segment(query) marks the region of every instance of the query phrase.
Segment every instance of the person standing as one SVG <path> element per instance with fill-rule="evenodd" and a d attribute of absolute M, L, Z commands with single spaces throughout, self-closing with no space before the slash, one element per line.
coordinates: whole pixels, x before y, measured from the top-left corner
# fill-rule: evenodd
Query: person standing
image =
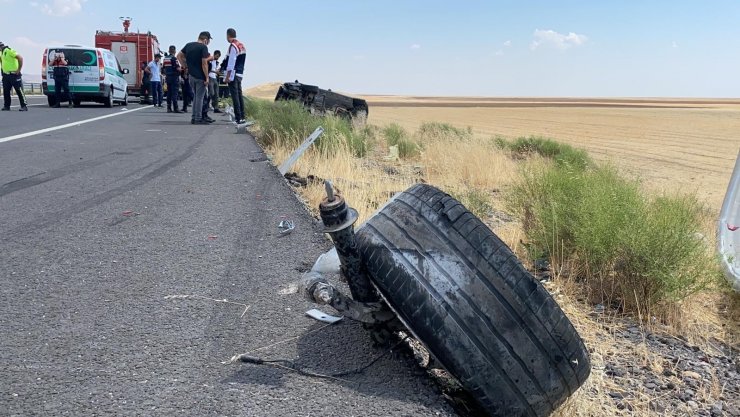
<path fill-rule="evenodd" d="M 14 89 L 19 99 L 20 105 L 20 111 L 28 111 L 26 98 L 23 89 L 22 74 L 23 62 L 23 57 L 11 48 L 0 42 L 0 61 L 2 76 L 3 95 L 4 101 L 2 111 L 9 111 L 11 104 L 11 89 Z"/>
<path fill-rule="evenodd" d="M 186 44 L 177 56 L 180 63 L 189 73 L 189 81 L 194 95 L 192 105 L 192 113 L 191 124 L 209 124 L 203 117 L 203 112 L 204 98 L 208 84 L 208 62 L 211 58 L 207 46 L 212 38 L 208 31 L 204 31 L 199 34 L 197 41 Z"/>
<path fill-rule="evenodd" d="M 209 63 L 209 84 L 208 93 L 211 98 L 214 113 L 222 113 L 219 109 L 219 95 L 218 97 L 219 89 L 218 81 L 219 65 L 218 60 L 220 59 L 221 53 L 218 49 L 213 54 L 213 59 Z"/>
<path fill-rule="evenodd" d="M 236 123 L 240 124 L 245 122 L 243 91 L 242 90 L 242 81 L 246 58 L 246 49 L 242 43 L 236 39 L 236 30 L 232 28 L 228 28 L 226 36 L 229 43 L 228 58 L 228 62 L 226 70 L 225 80 L 228 84 L 230 94 L 232 99 Z"/>
<path fill-rule="evenodd" d="M 181 79 L 183 107 L 182 112 L 187 113 L 188 106 L 192 101 L 193 96 L 191 87 L 189 81 L 189 75 L 187 69 L 181 67 L 182 69 Z"/>
<path fill-rule="evenodd" d="M 146 71 L 147 67 L 147 62 L 142 62 L 140 66 L 142 76 L 141 87 L 141 104 L 149 104 L 149 96 L 151 91 L 150 88 L 150 74 Z"/>
<path fill-rule="evenodd" d="M 161 54 L 155 53 L 154 60 L 149 63 L 145 71 L 150 74 L 150 87 L 152 95 L 152 102 L 155 107 L 162 107 L 163 95 L 161 77 L 162 67 L 160 62 Z"/>
<path fill-rule="evenodd" d="M 61 52 L 55 53 L 56 54 L 52 63 L 53 71 L 55 94 L 55 101 L 54 108 L 60 108 L 61 103 L 65 98 L 68 102 L 68 106 L 73 108 L 73 103 L 69 85 L 69 73 L 68 64 L 63 53 Z"/>
<path fill-rule="evenodd" d="M 181 68 L 176 56 L 176 46 L 170 45 L 168 51 L 168 55 L 166 55 L 163 64 L 168 93 L 167 94 L 167 112 L 181 113 L 178 109 L 178 97 L 179 83 L 181 72 Z"/>

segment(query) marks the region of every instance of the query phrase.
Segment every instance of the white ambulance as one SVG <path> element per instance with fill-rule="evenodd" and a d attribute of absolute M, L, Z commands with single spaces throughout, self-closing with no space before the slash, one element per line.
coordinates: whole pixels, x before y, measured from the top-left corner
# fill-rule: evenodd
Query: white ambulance
<path fill-rule="evenodd" d="M 45 50 L 42 60 L 42 87 L 50 107 L 56 104 L 52 62 L 57 54 L 63 53 L 68 65 L 70 75 L 69 80 L 69 85 L 74 105 L 79 106 L 81 102 L 90 101 L 104 104 L 107 107 L 111 107 L 117 102 L 124 104 L 128 103 L 127 82 L 123 76 L 130 71 L 122 69 L 114 54 L 106 49 L 73 45 L 63 45 L 65 46 L 50 47 Z"/>

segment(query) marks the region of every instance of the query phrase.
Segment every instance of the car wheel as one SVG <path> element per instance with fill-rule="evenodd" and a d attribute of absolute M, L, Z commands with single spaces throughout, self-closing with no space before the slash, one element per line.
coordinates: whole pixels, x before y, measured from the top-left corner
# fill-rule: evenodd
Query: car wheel
<path fill-rule="evenodd" d="M 108 95 L 106 99 L 105 98 L 104 106 L 108 108 L 112 108 L 114 104 L 113 89 L 112 91 L 112 87 Z"/>
<path fill-rule="evenodd" d="M 47 96 L 47 100 L 49 107 L 52 107 L 56 105 L 56 99 L 54 96 L 48 95 Z"/>
<path fill-rule="evenodd" d="M 74 107 L 80 107 L 81 103 L 81 100 L 79 99 L 73 99 L 73 103 Z"/>
<path fill-rule="evenodd" d="M 122 105 L 127 105 L 128 103 L 128 93 L 126 93 L 124 97 L 124 99 L 122 103 L 124 104 Z"/>
<path fill-rule="evenodd" d="M 543 417 L 549 415 L 584 383 L 590 372 L 589 358 L 585 346 L 571 323 L 548 292 L 525 268 L 504 242 L 458 201 L 432 186 L 419 184 L 399 194 L 357 231 L 357 244 L 370 277 L 385 300 L 408 328 L 427 348 L 434 358 L 452 373 L 490 415 Z"/>

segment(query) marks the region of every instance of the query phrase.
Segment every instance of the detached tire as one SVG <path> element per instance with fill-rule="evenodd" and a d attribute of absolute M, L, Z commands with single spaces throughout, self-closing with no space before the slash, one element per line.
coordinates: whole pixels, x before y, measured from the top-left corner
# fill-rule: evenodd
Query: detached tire
<path fill-rule="evenodd" d="M 436 188 L 426 185 L 416 185 L 398 195 L 357 231 L 358 246 L 371 278 L 387 302 L 409 329 L 447 370 L 459 379 L 462 384 L 492 416 L 548 416 L 587 379 L 590 369 L 587 351 L 575 329 L 551 296 L 525 268 L 507 246 L 459 202 Z"/>

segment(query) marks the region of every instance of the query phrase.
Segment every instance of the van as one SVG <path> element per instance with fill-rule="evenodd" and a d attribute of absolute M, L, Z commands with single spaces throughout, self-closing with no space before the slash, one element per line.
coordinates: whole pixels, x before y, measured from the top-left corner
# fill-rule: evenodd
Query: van
<path fill-rule="evenodd" d="M 101 48 L 86 47 L 77 45 L 66 45 L 46 48 L 42 60 L 42 90 L 47 97 L 49 106 L 56 105 L 52 62 L 57 54 L 63 53 L 68 65 L 69 73 L 69 87 L 75 107 L 79 106 L 81 102 L 86 101 L 101 103 L 108 107 L 112 107 L 116 101 L 123 104 L 128 104 L 127 82 L 124 77 L 128 70 L 122 69 L 116 57 L 111 51 Z"/>

